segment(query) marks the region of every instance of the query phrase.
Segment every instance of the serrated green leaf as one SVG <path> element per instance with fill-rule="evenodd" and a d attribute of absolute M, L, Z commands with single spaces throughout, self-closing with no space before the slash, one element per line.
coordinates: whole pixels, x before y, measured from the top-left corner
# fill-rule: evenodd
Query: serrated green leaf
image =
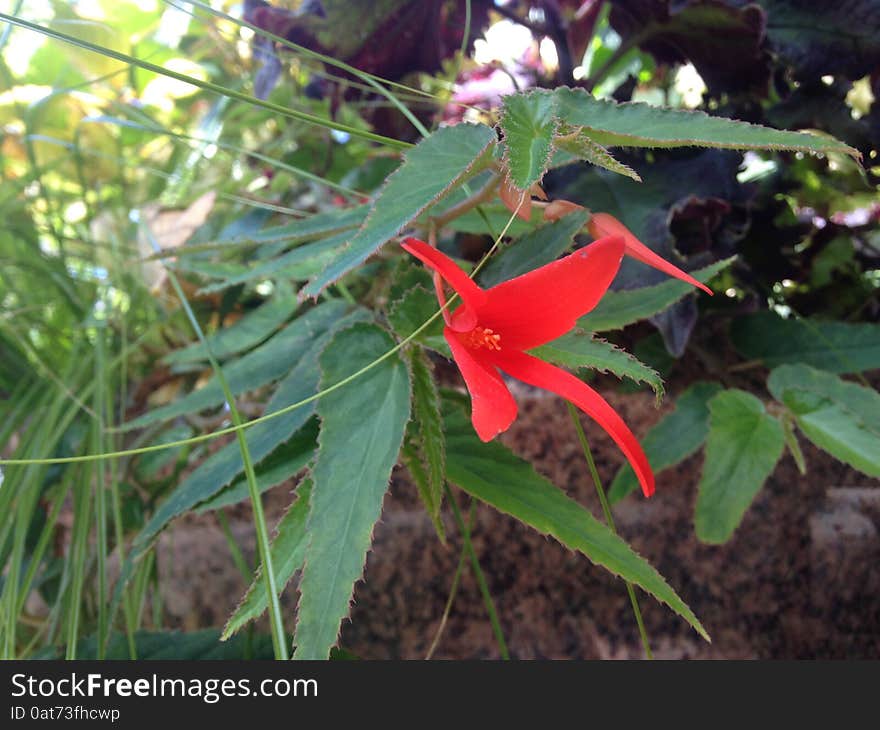
<path fill-rule="evenodd" d="M 460 124 L 439 129 L 407 152 L 403 165 L 391 175 L 379 194 L 366 221 L 338 256 L 300 292 L 301 297 L 315 297 L 327 286 L 364 261 L 454 186 L 473 173 L 482 161 L 488 160 L 486 153 L 495 142 L 495 133 L 485 125 Z"/>
<path fill-rule="evenodd" d="M 589 217 L 589 212 L 585 211 L 574 211 L 554 222 L 546 224 L 522 236 L 506 246 L 493 257 L 480 275 L 480 285 L 487 288 L 528 272 L 554 260 L 570 248 L 574 237 L 583 227 Z"/>
<path fill-rule="evenodd" d="M 880 477 L 880 393 L 853 382 L 845 381 L 830 373 L 799 364 L 781 366 L 772 371 L 768 380 L 768 388 L 775 398 L 786 405 L 792 413 L 799 428 L 810 441 L 836 458 L 873 477 Z"/>
<path fill-rule="evenodd" d="M 297 488 L 296 498 L 278 523 L 271 545 L 272 564 L 279 592 L 281 592 L 296 572 L 302 567 L 308 540 L 306 525 L 310 504 L 312 481 L 305 478 Z M 258 618 L 266 611 L 268 605 L 265 583 L 258 567 L 257 573 L 239 605 L 227 622 L 223 630 L 222 637 L 225 641 L 249 622 Z"/>
<path fill-rule="evenodd" d="M 158 508 L 150 520 L 134 540 L 128 562 L 135 560 L 149 548 L 158 533 L 173 519 L 213 496 L 244 470 L 238 442 L 231 442 L 210 456 L 191 473 Z M 310 347 L 299 359 L 295 366 L 281 382 L 266 407 L 267 414 L 316 394 L 319 379 L 318 356 L 334 333 L 369 316 L 362 310 L 358 310 L 339 321 L 330 329 L 312 342 Z M 257 465 L 305 424 L 315 411 L 313 403 L 254 426 L 244 432 L 253 461 Z"/>
<path fill-rule="evenodd" d="M 808 319 L 785 319 L 768 310 L 736 319 L 731 326 L 731 336 L 734 346 L 744 357 L 763 361 L 770 368 L 789 363 L 803 363 L 819 369 L 835 373 L 851 373 L 880 368 L 880 325 L 867 323 L 856 324 L 833 321 L 816 321 Z"/>
<path fill-rule="evenodd" d="M 557 124 L 556 101 L 554 95 L 535 92 L 523 94 L 510 94 L 503 97 L 500 125 L 504 135 L 505 153 L 510 179 L 515 186 L 524 191 L 540 180 L 548 166 L 553 149 L 553 140 Z"/>
<path fill-rule="evenodd" d="M 618 174 L 628 177 L 640 183 L 642 178 L 631 168 L 615 159 L 609 151 L 592 139 L 587 133 L 580 129 L 573 129 L 565 125 L 555 140 L 556 148 L 570 154 L 575 157 Z"/>
<path fill-rule="evenodd" d="M 135 462 L 135 472 L 141 481 L 151 481 L 158 478 L 158 472 L 172 464 L 180 458 L 186 447 L 180 446 L 145 453 L 138 456 Z M 162 444 L 187 439 L 193 436 L 193 431 L 190 426 L 182 424 L 165 428 L 160 434 L 151 439 L 151 444 Z"/>
<path fill-rule="evenodd" d="M 580 127 L 597 143 L 605 147 L 672 147 L 691 146 L 746 150 L 788 150 L 812 153 L 843 153 L 859 160 L 861 156 L 858 151 L 831 137 L 779 130 L 721 117 L 708 116 L 704 112 L 653 107 L 643 103 L 616 103 L 610 100 L 596 99 L 582 89 L 559 88 L 554 91 L 535 92 L 556 96 L 558 113 L 562 121 L 574 127 Z"/>
<path fill-rule="evenodd" d="M 278 256 L 248 268 L 244 271 L 231 276 L 226 276 L 222 281 L 201 287 L 198 294 L 205 295 L 263 278 L 302 280 L 314 274 L 329 262 L 341 249 L 349 237 L 349 233 L 342 233 L 319 241 L 302 245 Z"/>
<path fill-rule="evenodd" d="M 290 479 L 305 468 L 311 461 L 317 448 L 318 422 L 314 417 L 287 441 L 281 445 L 261 462 L 255 469 L 258 491 L 262 493 Z M 237 478 L 230 485 L 196 507 L 193 512 L 199 514 L 246 501 L 250 497 L 247 482 L 243 475 Z"/>
<path fill-rule="evenodd" d="M 445 532 L 440 516 L 445 478 L 445 439 L 441 419 L 439 398 L 431 364 L 421 348 L 411 348 L 409 355 L 413 394 L 412 409 L 413 416 L 409 425 L 404 453 L 407 465 L 416 482 L 419 493 L 441 540 L 445 542 Z"/>
<path fill-rule="evenodd" d="M 369 208 L 366 204 L 356 207 L 319 213 L 281 225 L 269 227 L 259 231 L 218 238 L 212 241 L 193 243 L 188 243 L 174 251 L 179 259 L 185 259 L 193 255 L 201 255 L 207 250 L 225 252 L 260 247 L 256 255 L 260 258 L 268 258 L 293 245 L 322 238 L 329 235 L 358 227 L 366 216 Z"/>
<path fill-rule="evenodd" d="M 395 333 L 402 339 L 408 337 L 420 327 L 432 316 L 437 312 L 439 307 L 435 294 L 420 284 L 413 287 L 392 303 L 388 313 L 388 319 Z M 443 317 L 438 318 L 416 337 L 415 341 L 451 359 L 451 353 L 443 335 Z"/>
<path fill-rule="evenodd" d="M 600 332 L 621 329 L 625 326 L 650 317 L 663 311 L 687 294 L 695 291 L 694 287 L 676 279 L 671 279 L 658 285 L 636 289 L 607 292 L 593 311 L 578 320 L 578 326 L 587 331 Z M 693 277 L 702 283 L 706 282 L 733 262 L 734 256 L 690 273 Z"/>
<path fill-rule="evenodd" d="M 549 534 L 570 549 L 579 551 L 596 564 L 639 586 L 684 618 L 699 634 L 708 640 L 708 635 L 695 615 L 655 569 L 629 547 L 626 542 L 597 520 L 587 509 L 568 497 L 557 487 L 535 472 L 531 464 L 519 458 L 498 442 L 483 443 L 477 437 L 463 411 L 453 406 L 446 412 L 447 446 L 447 477 L 470 495 L 523 522 L 543 534 Z"/>
<path fill-rule="evenodd" d="M 341 620 L 347 616 L 355 582 L 361 577 L 374 526 L 380 515 L 392 468 L 397 461 L 410 411 L 410 391 L 409 372 L 398 354 L 384 360 L 346 387 L 323 396 L 317 407 L 322 420 L 318 453 L 312 475 L 314 485 L 307 527 L 310 536 L 300 588 L 300 598 L 295 635 L 295 659 L 326 659 L 337 639 Z M 322 388 L 334 384 L 386 354 L 395 344 L 390 335 L 377 326 L 361 324 L 340 332 L 321 354 Z"/>
<path fill-rule="evenodd" d="M 297 298 L 289 283 L 285 281 L 279 281 L 271 298 L 253 311 L 249 312 L 228 327 L 224 327 L 208 336 L 206 340 L 211 352 L 218 360 L 222 360 L 236 353 L 242 352 L 265 340 L 283 324 L 291 316 L 298 306 Z M 174 351 L 165 356 L 164 361 L 171 365 L 208 359 L 208 352 L 204 343 L 198 342 L 185 348 Z"/>
<path fill-rule="evenodd" d="M 626 352 L 605 341 L 578 330 L 574 330 L 547 344 L 531 350 L 532 354 L 543 359 L 572 369 L 587 368 L 612 373 L 621 378 L 627 377 L 637 383 L 646 383 L 653 389 L 658 399 L 662 397 L 664 391 L 663 382 L 658 373 Z"/>
<path fill-rule="evenodd" d="M 296 319 L 265 343 L 225 366 L 224 371 L 230 390 L 236 395 L 260 387 L 285 375 L 297 361 L 311 346 L 315 339 L 331 327 L 344 315 L 347 305 L 338 299 L 320 304 Z M 139 428 L 179 416 L 222 405 L 225 401 L 223 390 L 214 376 L 201 388 L 168 405 L 157 408 L 119 427 L 124 430 Z"/>
<path fill-rule="evenodd" d="M 708 401 L 723 388 L 718 384 L 710 382 L 697 382 L 692 385 L 677 398 L 675 410 L 663 417 L 641 440 L 642 447 L 655 474 L 673 466 L 694 454 L 704 443 L 708 434 L 709 422 Z M 639 483 L 630 465 L 626 464 L 620 468 L 608 490 L 608 498 L 613 503 L 639 489 Z"/>
<path fill-rule="evenodd" d="M 762 402 L 749 393 L 734 388 L 717 394 L 709 401 L 710 423 L 703 469 L 695 513 L 696 536 L 703 542 L 717 544 L 726 542 L 740 523 L 754 497 L 772 472 L 784 449 L 784 433 L 779 421 L 767 413 Z"/>

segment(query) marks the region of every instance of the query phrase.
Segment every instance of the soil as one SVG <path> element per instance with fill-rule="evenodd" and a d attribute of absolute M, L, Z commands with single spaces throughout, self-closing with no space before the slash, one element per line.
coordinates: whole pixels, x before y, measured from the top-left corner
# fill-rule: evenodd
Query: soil
<path fill-rule="evenodd" d="M 702 457 L 698 455 L 657 477 L 657 493 L 649 500 L 633 494 L 614 508 L 618 528 L 631 545 L 660 571 L 699 617 L 713 638 L 707 644 L 679 617 L 643 593 L 640 604 L 657 658 L 878 658 L 880 646 L 880 484 L 838 462 L 801 440 L 809 471 L 803 477 L 787 454 L 756 498 L 732 539 L 723 546 L 702 545 L 694 536 L 692 520 Z M 642 650 L 623 583 L 589 561 L 514 520 L 481 505 L 473 536 L 511 653 L 514 658 L 640 658 Z M 447 508 L 448 545 L 440 545 L 405 470 L 395 470 L 362 582 L 358 583 L 350 622 L 344 623 L 340 645 L 363 658 L 424 658 L 437 631 L 461 548 Z M 246 589 L 213 516 L 180 519 L 160 540 L 159 557 L 168 624 L 190 629 L 222 625 Z M 600 516 L 598 501 L 564 403 L 555 397 L 520 386 L 514 391 L 520 406 L 520 418 L 501 439 L 571 496 Z M 434 658 L 490 659 L 500 656 L 472 572 L 467 569 Z M 650 393 L 620 394 L 603 388 L 603 393 L 637 434 L 643 434 L 673 405 L 674 397 L 658 410 Z M 608 484 L 624 457 L 600 428 L 584 419 L 601 476 Z M 238 506 L 229 512 L 233 531 L 253 560 L 252 530 L 248 510 Z M 274 520 L 289 503 L 292 483 L 272 490 L 266 504 Z M 287 614 L 292 616 L 297 596 L 291 585 L 283 598 Z"/>

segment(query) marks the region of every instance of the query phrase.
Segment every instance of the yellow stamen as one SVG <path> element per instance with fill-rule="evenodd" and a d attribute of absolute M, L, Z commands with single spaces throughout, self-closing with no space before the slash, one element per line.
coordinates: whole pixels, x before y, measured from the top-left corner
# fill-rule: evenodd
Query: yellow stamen
<path fill-rule="evenodd" d="M 501 339 L 501 335 L 496 333 L 491 329 L 477 326 L 467 334 L 468 343 L 471 347 L 476 348 L 484 347 L 490 350 L 501 351 L 500 343 Z"/>

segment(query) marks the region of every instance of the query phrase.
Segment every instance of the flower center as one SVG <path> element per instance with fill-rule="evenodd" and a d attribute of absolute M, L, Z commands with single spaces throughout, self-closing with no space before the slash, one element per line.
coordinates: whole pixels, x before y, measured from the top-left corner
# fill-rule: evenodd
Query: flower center
<path fill-rule="evenodd" d="M 501 339 L 501 335 L 496 333 L 491 329 L 478 326 L 465 335 L 468 345 L 473 348 L 478 349 L 484 347 L 490 350 L 501 351 L 500 343 Z"/>

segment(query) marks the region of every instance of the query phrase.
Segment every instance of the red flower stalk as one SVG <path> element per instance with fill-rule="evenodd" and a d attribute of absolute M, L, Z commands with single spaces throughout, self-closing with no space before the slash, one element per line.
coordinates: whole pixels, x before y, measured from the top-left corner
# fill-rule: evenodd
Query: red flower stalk
<path fill-rule="evenodd" d="M 671 276 L 679 279 L 701 289 L 710 295 L 714 295 L 712 290 L 661 257 L 638 240 L 634 234 L 621 222 L 609 214 L 605 213 L 593 213 L 586 227 L 595 240 L 605 236 L 619 236 L 623 238 L 625 246 L 625 253 L 630 256 Z"/>
<path fill-rule="evenodd" d="M 519 380 L 562 396 L 599 422 L 621 449 L 634 469 L 646 497 L 654 492 L 654 477 L 647 459 L 639 443 L 620 417 L 599 394 L 575 376 L 525 352 L 561 336 L 576 326 L 577 319 L 594 308 L 616 275 L 625 250 L 624 238 L 609 235 L 563 258 L 488 289 L 482 289 L 448 257 L 419 239 L 407 238 L 402 247 L 435 272 L 435 283 L 440 304 L 445 304 L 440 276 L 460 296 L 462 303 L 451 313 L 444 309 L 445 325 L 444 334 L 471 396 L 473 426 L 482 441 L 488 441 L 509 427 L 517 415 L 517 405 L 501 376 L 500 370 Z"/>

